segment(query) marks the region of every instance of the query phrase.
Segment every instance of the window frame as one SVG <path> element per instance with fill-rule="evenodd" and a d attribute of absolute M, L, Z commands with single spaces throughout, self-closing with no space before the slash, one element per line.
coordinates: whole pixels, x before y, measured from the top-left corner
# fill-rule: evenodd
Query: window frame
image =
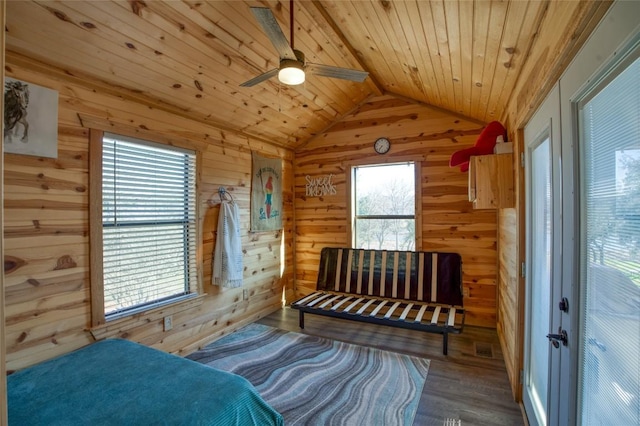
<path fill-rule="evenodd" d="M 146 136 L 144 140 L 121 131 L 109 134 L 116 137 L 120 136 L 125 140 L 144 143 L 172 146 L 193 151 L 195 155 L 195 249 L 194 256 L 196 275 L 189 285 L 190 293 L 136 308 L 111 316 L 108 321 L 105 315 L 104 297 L 103 240 L 103 138 L 106 132 L 90 128 L 89 137 L 89 214 L 90 230 L 89 234 L 90 262 L 90 284 L 91 320 L 92 334 L 101 333 L 100 328 L 116 323 L 120 325 L 136 322 L 139 317 L 158 313 L 163 316 L 193 306 L 194 300 L 202 298 L 201 255 L 202 234 L 200 223 L 198 186 L 199 188 L 200 152 L 192 147 L 171 141 L 161 142 L 152 137 Z M 196 300 L 196 304 L 202 303 Z"/>
<path fill-rule="evenodd" d="M 355 247 L 355 223 L 356 219 L 355 192 L 355 169 L 359 167 L 376 166 L 381 166 L 410 163 L 414 163 L 414 188 L 415 192 L 414 199 L 415 204 L 414 209 L 415 233 L 414 251 L 422 251 L 422 182 L 421 178 L 423 161 L 425 160 L 424 156 L 403 156 L 389 159 L 372 158 L 367 160 L 346 164 L 345 170 L 346 174 L 346 185 L 347 189 L 346 193 L 347 217 L 347 231 L 346 240 L 349 245 Z M 383 218 L 398 218 L 389 216 Z"/>

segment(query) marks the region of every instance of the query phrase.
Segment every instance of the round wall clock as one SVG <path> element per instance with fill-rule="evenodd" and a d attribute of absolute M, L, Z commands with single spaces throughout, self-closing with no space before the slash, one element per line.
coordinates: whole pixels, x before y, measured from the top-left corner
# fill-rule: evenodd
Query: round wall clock
<path fill-rule="evenodd" d="M 383 154 L 387 153 L 390 149 L 391 144 L 388 138 L 387 138 L 382 137 L 377 139 L 374 143 L 374 148 L 375 152 L 379 154 Z"/>

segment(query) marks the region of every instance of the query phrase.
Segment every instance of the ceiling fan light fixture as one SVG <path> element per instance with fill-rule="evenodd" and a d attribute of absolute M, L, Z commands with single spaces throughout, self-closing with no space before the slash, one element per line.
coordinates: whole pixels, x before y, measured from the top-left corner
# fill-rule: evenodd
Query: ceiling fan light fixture
<path fill-rule="evenodd" d="M 267 7 L 250 7 L 252 12 L 279 55 L 279 66 L 261 74 L 241 84 L 242 87 L 250 87 L 267 80 L 277 75 L 280 82 L 286 85 L 299 85 L 305 82 L 305 70 L 314 75 L 358 82 L 363 82 L 369 74 L 368 72 L 334 66 L 310 63 L 306 63 L 304 53 L 294 48 L 294 11 L 293 0 L 290 0 L 290 41 L 287 40 L 272 11 Z"/>
<path fill-rule="evenodd" d="M 281 83 L 289 85 L 297 85 L 302 84 L 305 80 L 305 73 L 300 62 L 292 60 L 282 60 L 280 66 L 278 74 L 278 78 Z"/>

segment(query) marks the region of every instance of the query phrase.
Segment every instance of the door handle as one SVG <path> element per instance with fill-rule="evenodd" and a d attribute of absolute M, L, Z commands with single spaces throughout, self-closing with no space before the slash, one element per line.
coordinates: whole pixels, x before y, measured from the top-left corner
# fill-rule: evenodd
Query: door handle
<path fill-rule="evenodd" d="M 556 334 L 549 334 L 546 336 L 551 342 L 555 348 L 559 348 L 559 342 L 562 342 L 563 346 L 567 346 L 568 344 L 568 337 L 567 332 L 560 327 L 559 326 L 558 333 Z"/>

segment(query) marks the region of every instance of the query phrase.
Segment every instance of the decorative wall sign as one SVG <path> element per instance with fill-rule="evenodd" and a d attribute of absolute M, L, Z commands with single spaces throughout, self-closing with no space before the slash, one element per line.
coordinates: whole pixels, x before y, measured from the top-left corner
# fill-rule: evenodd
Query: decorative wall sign
<path fill-rule="evenodd" d="M 336 195 L 337 191 L 335 187 L 332 182 L 333 174 L 326 176 L 316 177 L 312 177 L 308 175 L 305 176 L 307 182 L 306 187 L 306 197 L 318 197 L 330 195 Z"/>
<path fill-rule="evenodd" d="M 268 158 L 263 157 L 255 153 L 252 153 L 252 176 L 251 199 L 251 231 L 255 232 L 277 230 L 282 228 L 282 220 L 281 216 L 282 206 L 282 164 L 280 159 Z"/>
<path fill-rule="evenodd" d="M 58 92 L 33 84 L 6 77 L 5 81 L 4 104 L 4 152 L 44 157 L 57 158 L 58 120 Z"/>

